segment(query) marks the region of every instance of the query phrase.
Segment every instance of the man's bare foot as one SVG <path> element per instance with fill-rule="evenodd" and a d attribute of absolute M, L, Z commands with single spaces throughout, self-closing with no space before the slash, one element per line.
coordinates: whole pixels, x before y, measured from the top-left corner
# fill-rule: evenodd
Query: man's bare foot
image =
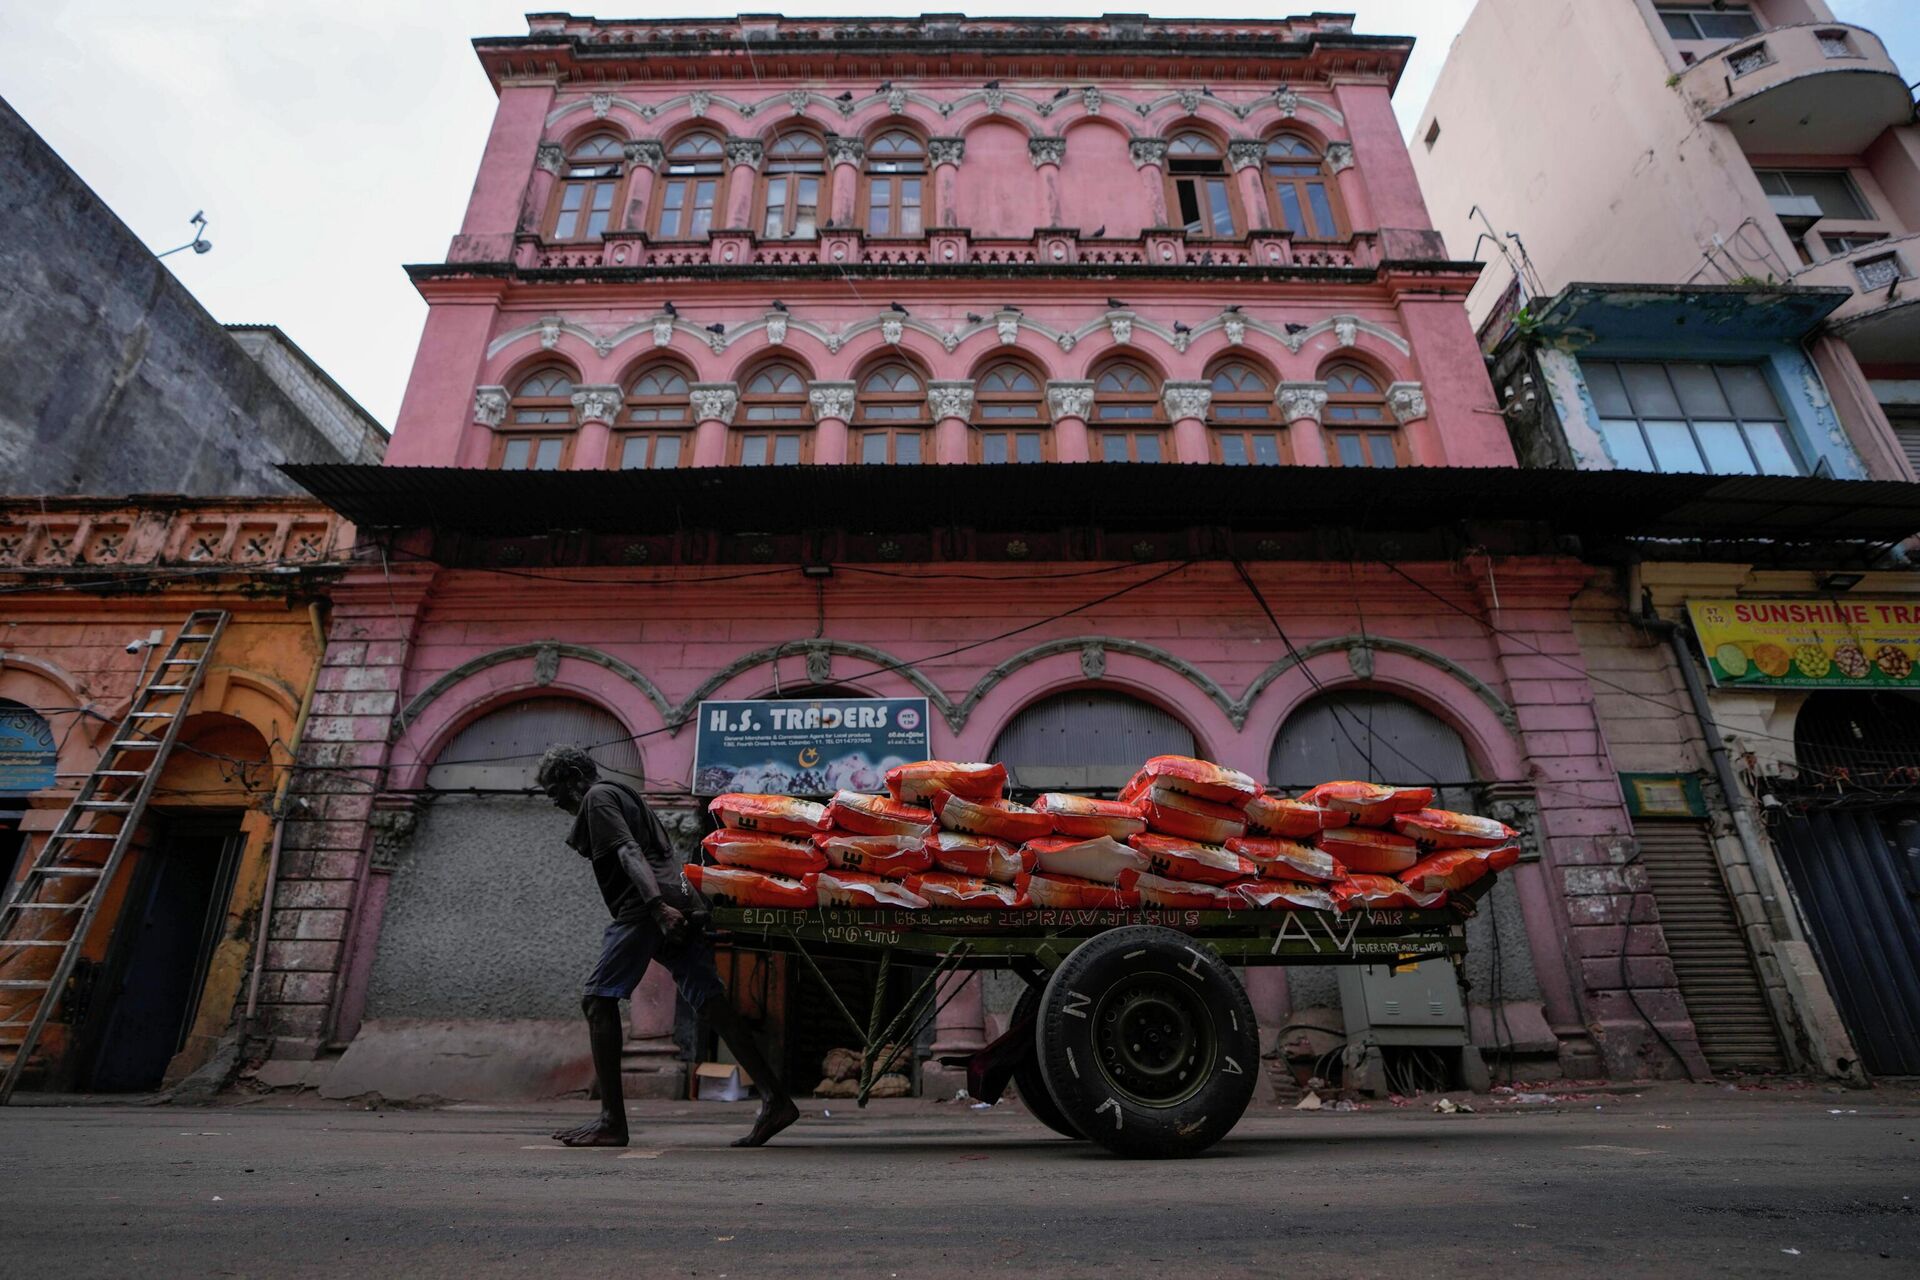
<path fill-rule="evenodd" d="M 763 1102 L 749 1134 L 731 1143 L 732 1148 L 761 1147 L 774 1136 L 799 1119 L 799 1112 L 791 1099 L 783 1098 L 777 1101 L 769 1100 Z"/>
<path fill-rule="evenodd" d="M 629 1136 L 626 1128 L 603 1115 L 592 1122 L 569 1129 L 558 1131 L 551 1135 L 553 1139 L 568 1147 L 624 1147 L 628 1145 Z"/>

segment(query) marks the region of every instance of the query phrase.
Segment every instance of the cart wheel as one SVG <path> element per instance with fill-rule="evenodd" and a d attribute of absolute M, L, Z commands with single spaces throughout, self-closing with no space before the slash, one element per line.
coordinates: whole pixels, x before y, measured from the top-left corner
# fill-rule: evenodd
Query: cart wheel
<path fill-rule="evenodd" d="M 1088 1137 L 1119 1155 L 1134 1157 L 1180 1157 L 1201 1153 L 1233 1128 L 1253 1097 L 1260 1063 L 1258 1030 L 1251 1006 L 1238 979 L 1212 951 L 1184 934 L 1156 926 L 1127 926 L 1096 935 L 1075 948 L 1055 972 L 1042 997 L 1038 1036 L 1040 1069 L 1063 1116 Z"/>
<path fill-rule="evenodd" d="M 1014 1067 L 1013 1079 L 1021 1102 L 1035 1119 L 1062 1136 L 1083 1141 L 1085 1136 L 1062 1114 L 1047 1085 L 1036 1047 L 1021 1057 Z M 1029 987 L 1021 996 L 1012 1013 L 1011 1025 L 1018 1025 L 1026 1018 L 1036 1018 L 1042 997 L 1041 988 Z"/>

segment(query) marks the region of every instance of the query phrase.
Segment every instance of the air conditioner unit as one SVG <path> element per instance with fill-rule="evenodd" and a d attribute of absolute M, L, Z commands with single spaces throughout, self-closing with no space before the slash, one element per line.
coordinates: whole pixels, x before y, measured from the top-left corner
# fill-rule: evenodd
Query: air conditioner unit
<path fill-rule="evenodd" d="M 1797 237 L 1803 234 L 1824 216 L 1816 197 L 1806 196 L 1773 194 L 1768 196 L 1770 206 L 1790 235 Z"/>

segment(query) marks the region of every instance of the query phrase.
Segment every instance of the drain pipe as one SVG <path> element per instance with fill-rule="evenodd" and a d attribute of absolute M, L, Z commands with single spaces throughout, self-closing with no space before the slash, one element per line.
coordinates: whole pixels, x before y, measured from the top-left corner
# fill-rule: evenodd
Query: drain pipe
<path fill-rule="evenodd" d="M 251 1026 L 257 1007 L 259 989 L 262 978 L 274 896 L 277 885 L 285 823 L 285 799 L 291 784 L 300 747 L 316 695 L 326 647 L 320 603 L 309 602 L 308 615 L 316 646 L 313 667 L 298 710 L 288 749 L 291 758 L 277 785 L 270 811 L 274 824 L 244 1016 L 243 1026 Z"/>

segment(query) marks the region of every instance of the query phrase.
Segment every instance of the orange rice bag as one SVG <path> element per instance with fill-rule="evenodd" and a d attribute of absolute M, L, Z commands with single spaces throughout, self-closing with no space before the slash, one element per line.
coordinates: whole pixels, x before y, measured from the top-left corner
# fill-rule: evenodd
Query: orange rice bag
<path fill-rule="evenodd" d="M 1425 893 L 1416 891 L 1389 876 L 1366 874 L 1357 874 L 1335 883 L 1330 889 L 1338 910 L 1343 912 L 1359 907 L 1371 909 L 1430 908 L 1445 902 L 1445 891 Z"/>
<path fill-rule="evenodd" d="M 930 836 L 923 846 L 936 866 L 946 872 L 1010 884 L 1033 869 L 1036 856 L 1023 848 L 1018 849 L 1004 841 L 965 833 L 940 831 Z"/>
<path fill-rule="evenodd" d="M 1165 755 L 1148 759 L 1128 785 L 1128 791 L 1157 781 L 1169 788 L 1202 799 L 1235 806 L 1242 805 L 1259 793 L 1260 786 L 1248 775 L 1213 763 L 1185 756 Z M 1129 800 L 1135 797 L 1123 791 L 1121 800 Z"/>
<path fill-rule="evenodd" d="M 1246 908 L 1247 902 L 1232 889 L 1218 885 L 1168 879 L 1149 873 L 1127 873 L 1122 886 L 1138 894 L 1142 906 L 1179 909 L 1234 910 Z"/>
<path fill-rule="evenodd" d="M 900 765 L 888 770 L 885 776 L 886 786 L 893 800 L 926 804 L 940 791 L 945 790 L 969 799 L 992 800 L 1002 798 L 1007 775 L 1004 764 L 964 763 L 930 760 Z"/>
<path fill-rule="evenodd" d="M 1102 800 L 1062 793 L 1047 793 L 1039 796 L 1033 807 L 1051 818 L 1054 832 L 1060 835 L 1088 837 L 1106 835 L 1123 840 L 1146 829 L 1146 821 L 1139 806 L 1126 802 Z"/>
<path fill-rule="evenodd" d="M 716 863 L 763 871 L 791 877 L 799 877 L 826 868 L 827 860 L 812 844 L 800 839 L 722 828 L 707 835 L 701 843 L 706 852 Z"/>
<path fill-rule="evenodd" d="M 1438 852 L 1422 860 L 1399 876 L 1400 881 L 1416 892 L 1427 893 L 1465 888 L 1490 873 L 1494 869 L 1479 850 L 1463 849 Z"/>
<path fill-rule="evenodd" d="M 1343 867 L 1332 855 L 1299 841 L 1278 838 L 1249 836 L 1229 840 L 1225 848 L 1255 863 L 1259 878 L 1311 882 L 1336 881 L 1343 873 Z"/>
<path fill-rule="evenodd" d="M 819 903 L 823 906 L 925 909 L 930 905 L 928 900 L 911 891 L 901 883 L 874 875 L 856 871 L 830 870 L 817 873 Z"/>
<path fill-rule="evenodd" d="M 1010 909 L 1031 906 L 1025 890 L 1024 878 L 1013 884 L 997 883 L 978 878 L 942 872 L 928 872 L 907 877 L 905 884 L 908 889 L 924 898 L 935 907 Z"/>
<path fill-rule="evenodd" d="M 1280 796 L 1263 794 L 1247 802 L 1242 811 L 1250 831 L 1285 838 L 1309 837 L 1324 829 L 1346 826 L 1350 820 L 1348 814 Z"/>
<path fill-rule="evenodd" d="M 1224 885 L 1258 876 L 1258 868 L 1251 860 L 1221 847 L 1163 835 L 1143 834 L 1131 837 L 1129 844 L 1148 859 L 1147 874 L 1185 882 Z"/>
<path fill-rule="evenodd" d="M 1049 837 L 1027 842 L 1022 851 L 1034 855 L 1037 871 L 1055 875 L 1063 875 L 1108 884 L 1115 883 L 1122 871 L 1146 871 L 1150 865 L 1147 856 L 1110 837 L 1103 836 L 1087 839 L 1068 837 Z"/>
<path fill-rule="evenodd" d="M 1350 827 L 1320 833 L 1314 842 L 1320 850 L 1334 857 L 1350 872 L 1396 876 L 1419 860 L 1418 846 L 1410 838 L 1385 831 L 1359 827 Z"/>
<path fill-rule="evenodd" d="M 924 847 L 924 840 L 909 836 L 868 836 L 825 833 L 814 838 L 814 845 L 832 867 L 844 870 L 866 872 L 895 879 L 931 868 L 932 858 Z"/>
<path fill-rule="evenodd" d="M 943 829 L 993 837 L 1018 844 L 1050 835 L 1053 829 L 1051 817 L 1009 800 L 974 801 L 946 791 L 934 797 L 933 807 Z"/>
<path fill-rule="evenodd" d="M 1338 906 L 1327 888 L 1263 879 L 1243 882 L 1233 887 L 1247 905 L 1259 909 L 1287 909 L 1335 911 Z"/>
<path fill-rule="evenodd" d="M 1379 827 L 1388 825 L 1396 814 L 1420 810 L 1431 804 L 1435 794 L 1433 787 L 1399 787 L 1360 781 L 1335 781 L 1323 783 L 1309 790 L 1300 798 L 1305 802 L 1349 814 L 1353 822 L 1360 825 Z"/>
<path fill-rule="evenodd" d="M 725 826 L 774 834 L 809 835 L 828 827 L 826 807 L 813 802 L 782 795 L 728 793 L 717 796 L 709 805 L 709 811 Z"/>
<path fill-rule="evenodd" d="M 903 804 L 885 797 L 843 790 L 836 792 L 826 812 L 831 826 L 856 834 L 911 836 L 922 842 L 933 828 L 933 817 L 927 810 Z"/>
<path fill-rule="evenodd" d="M 1140 906 L 1140 897 L 1137 891 L 1069 876 L 1059 876 L 1036 873 L 1028 880 L 1027 892 L 1033 906 L 1062 909 L 1131 909 Z"/>
<path fill-rule="evenodd" d="M 795 878 L 739 867 L 689 864 L 683 868 L 688 884 L 715 905 L 741 907 L 808 908 L 816 906 L 818 872 Z"/>
<path fill-rule="evenodd" d="M 1503 823 L 1490 818 L 1436 809 L 1425 808 L 1411 813 L 1396 815 L 1391 822 L 1394 830 L 1415 840 L 1425 847 L 1436 849 L 1472 848 L 1494 848 L 1513 840 L 1518 833 Z"/>
<path fill-rule="evenodd" d="M 1154 832 L 1214 844 L 1223 844 L 1228 839 L 1244 835 L 1246 830 L 1243 815 L 1235 808 L 1171 790 L 1157 782 L 1143 789 L 1138 799 L 1149 829 Z"/>

